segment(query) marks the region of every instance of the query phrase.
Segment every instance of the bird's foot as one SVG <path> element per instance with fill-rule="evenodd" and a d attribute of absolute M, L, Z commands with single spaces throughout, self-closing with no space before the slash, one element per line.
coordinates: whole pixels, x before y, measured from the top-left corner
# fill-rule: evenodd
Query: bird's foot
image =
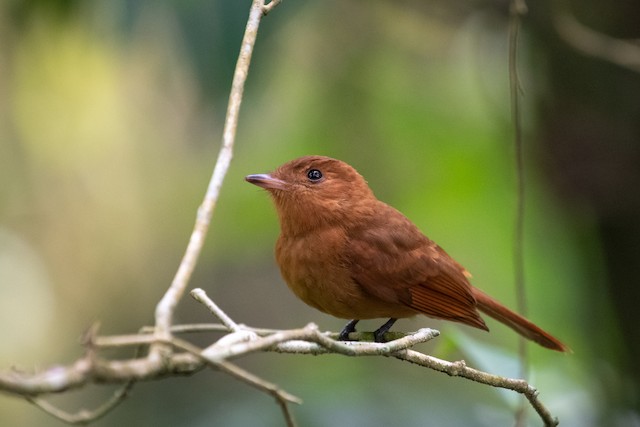
<path fill-rule="evenodd" d="M 380 343 L 387 342 L 384 338 L 384 336 L 389 330 L 397 320 L 397 318 L 390 318 L 390 319 L 373 333 L 374 335 L 374 341 Z"/>
<path fill-rule="evenodd" d="M 356 331 L 355 327 L 359 320 L 357 319 L 353 319 L 348 322 L 340 333 L 338 339 L 340 341 L 349 341 L 349 334 L 352 332 L 356 332 Z"/>

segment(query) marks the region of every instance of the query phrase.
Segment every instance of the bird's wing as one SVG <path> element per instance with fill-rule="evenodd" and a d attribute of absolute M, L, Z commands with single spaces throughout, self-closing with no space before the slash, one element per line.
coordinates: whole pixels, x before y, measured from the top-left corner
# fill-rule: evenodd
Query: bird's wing
<path fill-rule="evenodd" d="M 466 271 L 441 248 L 422 234 L 415 225 L 394 208 L 385 204 L 378 207 L 379 211 L 367 223 L 350 230 L 345 259 L 353 280 L 357 283 L 368 293 L 386 302 L 393 303 L 400 303 L 431 317 L 460 322 L 483 329 L 488 329 L 476 310 L 476 302 L 465 275 Z"/>

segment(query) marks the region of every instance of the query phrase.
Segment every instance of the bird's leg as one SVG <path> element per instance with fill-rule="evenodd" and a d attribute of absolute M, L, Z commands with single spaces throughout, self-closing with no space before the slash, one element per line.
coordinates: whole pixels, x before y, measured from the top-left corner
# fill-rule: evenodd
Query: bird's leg
<path fill-rule="evenodd" d="M 384 334 L 389 331 L 389 330 L 397 320 L 397 318 L 390 318 L 388 321 L 375 331 L 374 332 L 374 338 L 375 342 L 385 342 L 384 338 Z"/>
<path fill-rule="evenodd" d="M 349 334 L 356 331 L 355 327 L 356 325 L 359 321 L 358 319 L 353 319 L 348 322 L 340 333 L 338 339 L 340 341 L 348 341 L 349 339 Z"/>

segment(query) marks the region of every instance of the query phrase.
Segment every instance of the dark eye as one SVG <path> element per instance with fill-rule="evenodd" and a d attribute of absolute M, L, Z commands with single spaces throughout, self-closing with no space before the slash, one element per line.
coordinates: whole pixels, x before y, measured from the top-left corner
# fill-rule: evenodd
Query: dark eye
<path fill-rule="evenodd" d="M 314 181 L 319 181 L 321 178 L 322 180 L 323 175 L 321 171 L 317 169 L 311 169 L 307 171 L 307 176 L 309 180 Z"/>

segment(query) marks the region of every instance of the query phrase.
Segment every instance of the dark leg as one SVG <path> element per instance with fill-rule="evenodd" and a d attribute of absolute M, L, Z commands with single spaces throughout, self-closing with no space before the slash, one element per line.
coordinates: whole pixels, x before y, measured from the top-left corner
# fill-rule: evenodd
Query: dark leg
<path fill-rule="evenodd" d="M 338 338 L 338 340 L 343 341 L 348 341 L 349 339 L 349 334 L 356 331 L 355 327 L 356 325 L 359 321 L 358 319 L 353 319 L 348 322 L 343 329 L 340 334 Z"/>
<path fill-rule="evenodd" d="M 384 338 L 384 334 L 389 331 L 389 330 L 397 320 L 397 318 L 390 318 L 388 321 L 375 331 L 374 332 L 374 338 L 375 342 L 385 342 Z"/>

